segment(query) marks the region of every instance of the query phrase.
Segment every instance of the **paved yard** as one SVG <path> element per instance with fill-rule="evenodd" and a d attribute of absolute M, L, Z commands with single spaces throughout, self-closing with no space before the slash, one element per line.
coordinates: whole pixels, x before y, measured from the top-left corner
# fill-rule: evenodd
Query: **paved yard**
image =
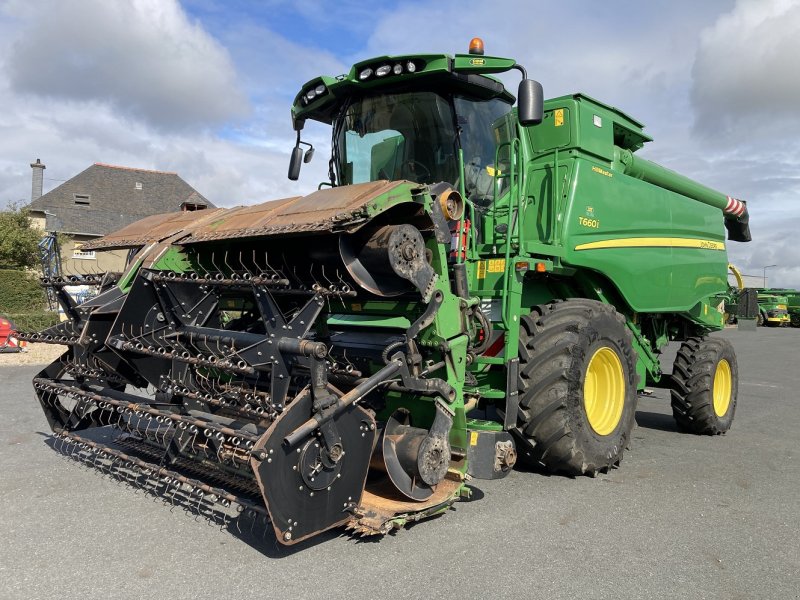
<path fill-rule="evenodd" d="M 741 377 L 736 421 L 728 435 L 715 438 L 676 433 L 665 390 L 640 400 L 633 446 L 619 469 L 596 478 L 574 479 L 517 471 L 501 482 L 475 482 L 480 491 L 472 502 L 456 504 L 450 513 L 376 541 L 362 542 L 336 531 L 289 550 L 278 545 L 271 535 L 263 540 L 216 527 L 62 457 L 47 444 L 48 427 L 30 388 L 35 366 L 5 366 L 0 354 L 0 596 L 4 598 L 267 598 L 484 598 L 800 598 L 800 436 L 800 330 L 763 329 L 756 332 L 724 331 L 737 348 Z"/>

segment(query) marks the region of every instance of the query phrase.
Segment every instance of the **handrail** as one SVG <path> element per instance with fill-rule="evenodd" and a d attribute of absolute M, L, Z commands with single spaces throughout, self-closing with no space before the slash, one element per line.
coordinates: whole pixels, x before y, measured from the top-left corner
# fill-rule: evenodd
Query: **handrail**
<path fill-rule="evenodd" d="M 520 156 L 521 148 L 519 138 L 514 138 L 510 143 L 511 149 L 510 156 L 511 162 L 508 213 L 506 217 L 506 243 L 504 265 L 503 288 L 503 309 L 502 314 L 505 327 L 509 329 L 511 325 L 509 296 L 508 291 L 510 287 L 510 278 L 514 270 L 510 268 L 511 247 L 514 236 L 512 225 L 518 230 L 517 242 L 521 244 L 521 234 L 519 230 L 521 207 L 521 188 L 516 171 L 520 163 Z M 516 198 L 516 223 L 512 222 L 512 216 L 515 212 L 512 208 L 512 203 Z"/>
<path fill-rule="evenodd" d="M 551 186 L 551 203 L 549 219 L 550 221 L 550 243 L 554 245 L 558 245 L 560 238 L 556 231 L 557 223 L 556 218 L 558 207 L 558 198 L 560 191 L 560 186 L 558 180 L 559 163 L 558 150 L 557 146 L 554 150 L 554 157 L 553 172 Z"/>
<path fill-rule="evenodd" d="M 522 197 L 521 190 L 524 189 L 516 173 L 521 164 L 521 146 L 519 138 L 515 138 L 497 146 L 495 154 L 495 166 L 499 165 L 499 157 L 501 149 L 507 146 L 510 148 L 509 156 L 510 166 L 508 173 L 502 174 L 496 167 L 492 206 L 493 212 L 493 221 L 497 220 L 498 197 L 499 179 L 509 178 L 510 182 L 508 193 L 508 200 L 506 219 L 504 266 L 502 289 L 502 295 L 503 309 L 501 313 L 503 324 L 507 328 L 511 327 L 510 308 L 508 300 L 508 291 L 510 287 L 510 277 L 513 269 L 509 269 L 511 246 L 515 238 L 518 244 L 522 243 L 521 223 L 522 219 Z"/>

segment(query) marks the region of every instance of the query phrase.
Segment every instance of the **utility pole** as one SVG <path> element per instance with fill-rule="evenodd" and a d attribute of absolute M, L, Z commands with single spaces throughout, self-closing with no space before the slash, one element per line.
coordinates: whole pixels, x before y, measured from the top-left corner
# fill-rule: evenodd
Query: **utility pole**
<path fill-rule="evenodd" d="M 766 288 L 767 286 L 766 270 L 769 268 L 776 267 L 779 265 L 775 264 L 771 264 L 773 265 L 768 265 L 763 267 L 763 287 Z"/>

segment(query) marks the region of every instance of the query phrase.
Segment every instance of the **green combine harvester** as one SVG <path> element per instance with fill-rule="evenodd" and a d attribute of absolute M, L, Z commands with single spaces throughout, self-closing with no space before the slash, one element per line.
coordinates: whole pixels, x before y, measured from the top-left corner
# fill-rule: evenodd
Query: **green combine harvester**
<path fill-rule="evenodd" d="M 791 289 L 793 290 L 783 290 L 787 298 L 787 308 L 790 318 L 790 325 L 793 327 L 800 327 L 800 291 Z"/>
<path fill-rule="evenodd" d="M 780 327 L 789 325 L 791 321 L 788 309 L 788 296 L 784 294 L 784 290 L 764 289 L 759 289 L 757 295 L 759 310 L 758 325 L 772 327 Z"/>
<path fill-rule="evenodd" d="M 329 179 L 311 194 L 251 206 L 152 216 L 83 247 L 87 250 L 130 249 L 130 262 L 124 273 L 44 281 L 58 296 L 69 320 L 43 332 L 19 334 L 20 339 L 68 344 L 68 351 L 34 378 L 35 391 L 61 447 L 92 464 L 131 473 L 127 479 L 201 507 L 212 501 L 270 521 L 279 542 L 292 544 L 339 525 L 363 534 L 381 534 L 439 512 L 472 493 L 467 481 L 505 477 L 519 458 L 549 472 L 591 476 L 617 466 L 631 443 L 638 393 L 648 385 L 669 382 L 674 416 L 680 428 L 698 434 L 721 434 L 730 429 L 737 403 L 738 367 L 732 344 L 709 333 L 722 328 L 727 284 L 726 239 L 750 241 L 746 205 L 636 155 L 650 139 L 642 124 L 621 111 L 580 93 L 543 101 L 542 89 L 514 59 L 485 56 L 477 38 L 467 54 L 382 56 L 360 62 L 338 77 L 319 76 L 302 86 L 291 109 L 297 140 L 288 173 L 294 180 L 313 150 L 300 136 L 309 119 L 332 127 Z M 99 296 L 78 306 L 62 290 L 75 282 L 100 285 Z M 670 377 L 663 374 L 658 355 L 671 340 L 682 342 Z M 514 70 L 522 77 L 516 99 L 494 75 Z"/>
<path fill-rule="evenodd" d="M 800 327 L 800 291 L 791 289 L 779 288 L 758 288 L 759 321 L 760 325 L 776 327 L 787 326 Z"/>

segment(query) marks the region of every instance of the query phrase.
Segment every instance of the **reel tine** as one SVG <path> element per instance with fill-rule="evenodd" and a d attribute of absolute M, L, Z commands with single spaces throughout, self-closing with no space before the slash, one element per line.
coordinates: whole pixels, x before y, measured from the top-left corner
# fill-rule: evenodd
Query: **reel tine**
<path fill-rule="evenodd" d="M 220 518 L 222 522 L 220 525 L 220 530 L 230 526 L 231 519 L 229 514 L 220 508 L 219 512 L 221 516 Z M 238 523 L 237 526 L 238 529 Z"/>
<path fill-rule="evenodd" d="M 101 426 L 105 427 L 110 425 L 110 416 L 107 409 L 98 405 L 98 407 L 101 411 L 98 417 L 98 421 Z M 104 417 L 107 420 L 104 423 Z"/>
<path fill-rule="evenodd" d="M 252 252 L 252 261 L 254 268 L 254 274 L 257 276 L 262 270 L 259 266 L 256 259 L 256 252 L 255 248 Z"/>
<path fill-rule="evenodd" d="M 213 268 L 214 268 L 216 273 L 221 273 L 221 272 L 215 261 L 215 254 L 212 250 L 211 257 L 211 264 Z"/>
<path fill-rule="evenodd" d="M 325 275 L 325 267 L 324 263 L 321 267 L 322 276 L 328 283 L 328 289 L 330 290 L 336 287 L 335 283 Z"/>
<path fill-rule="evenodd" d="M 97 464 L 98 460 L 102 460 L 99 452 L 93 452 L 90 454 L 92 463 L 92 467 L 97 468 Z M 102 466 L 102 461 L 101 464 Z"/>
<path fill-rule="evenodd" d="M 265 250 L 264 255 L 265 253 L 265 271 L 269 272 L 270 270 L 273 274 L 277 275 L 277 271 L 274 270 L 271 266 L 268 259 L 268 254 Z"/>
<path fill-rule="evenodd" d="M 180 482 L 172 482 L 170 488 L 171 492 L 170 499 L 171 509 L 170 507 L 170 512 L 174 511 L 175 505 L 175 498 L 176 494 L 179 490 L 180 486 Z"/>
<path fill-rule="evenodd" d="M 224 253 L 223 258 L 223 264 L 226 266 L 228 274 L 232 274 L 234 271 L 230 266 L 228 263 L 228 252 L 227 249 Z"/>
<path fill-rule="evenodd" d="M 252 277 L 252 275 L 248 269 L 247 268 L 243 261 L 242 254 L 241 250 L 239 253 L 239 265 L 240 269 L 239 270 L 248 275 L 248 279 Z"/>

